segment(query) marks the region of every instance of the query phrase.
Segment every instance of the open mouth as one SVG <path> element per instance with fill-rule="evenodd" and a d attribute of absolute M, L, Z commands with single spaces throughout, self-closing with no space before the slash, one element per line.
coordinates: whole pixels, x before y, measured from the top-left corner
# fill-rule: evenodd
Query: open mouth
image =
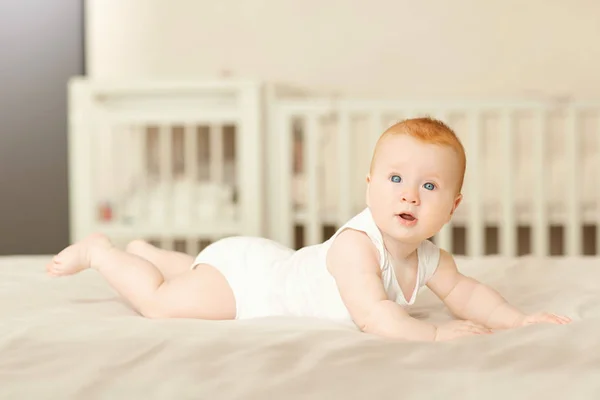
<path fill-rule="evenodd" d="M 395 215 L 398 217 L 398 221 L 401 225 L 408 226 L 413 226 L 417 224 L 417 218 L 412 214 L 408 212 L 403 212 L 405 213 L 400 213 Z"/>
<path fill-rule="evenodd" d="M 402 213 L 398 215 L 400 218 L 406 221 L 413 221 L 417 219 L 410 213 Z"/>

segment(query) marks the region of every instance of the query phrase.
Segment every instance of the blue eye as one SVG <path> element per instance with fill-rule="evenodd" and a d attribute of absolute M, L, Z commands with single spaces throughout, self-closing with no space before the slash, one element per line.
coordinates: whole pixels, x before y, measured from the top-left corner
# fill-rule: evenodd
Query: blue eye
<path fill-rule="evenodd" d="M 424 188 L 428 190 L 434 190 L 435 186 L 433 183 L 426 183 L 425 185 L 424 183 Z"/>
<path fill-rule="evenodd" d="M 391 175 L 391 181 L 395 183 L 397 183 L 401 182 L 401 177 L 397 175 L 393 175 L 392 177 Z"/>

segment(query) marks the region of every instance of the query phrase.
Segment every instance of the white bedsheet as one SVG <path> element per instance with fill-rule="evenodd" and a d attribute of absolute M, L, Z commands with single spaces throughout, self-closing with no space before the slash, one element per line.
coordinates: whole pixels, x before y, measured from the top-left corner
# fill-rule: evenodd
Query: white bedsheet
<path fill-rule="evenodd" d="M 240 322 L 216 322 L 185 320 L 150 320 L 140 317 L 123 302 L 95 272 L 88 271 L 73 277 L 56 279 L 46 277 L 43 266 L 50 256 L 0 258 L 0 399 L 212 399 L 407 399 L 591 399 L 600 397 L 600 289 L 600 258 L 544 259 L 527 258 L 512 260 L 490 258 L 480 262 L 459 258 L 460 269 L 499 289 L 512 302 L 527 311 L 546 310 L 567 314 L 575 320 L 570 326 L 541 325 L 448 343 L 405 343 L 379 339 L 346 327 L 320 321 L 297 319 L 269 319 Z M 424 290 L 411 312 L 416 317 L 432 321 L 449 319 L 445 310 L 429 291 Z"/>

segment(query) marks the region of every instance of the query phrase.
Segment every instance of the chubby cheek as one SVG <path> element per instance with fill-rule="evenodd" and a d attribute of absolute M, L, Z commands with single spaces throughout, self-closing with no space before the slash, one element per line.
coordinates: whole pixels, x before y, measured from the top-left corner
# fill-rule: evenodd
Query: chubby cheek
<path fill-rule="evenodd" d="M 453 197 L 431 193 L 427 194 L 426 193 L 421 196 L 422 204 L 422 208 L 426 208 L 428 214 L 432 216 L 436 216 L 444 218 L 450 215 L 450 214 L 454 205 Z"/>
<path fill-rule="evenodd" d="M 441 223 L 445 223 L 448 218 L 450 215 L 449 209 L 447 213 L 446 210 L 441 208 L 430 209 L 428 215 L 429 216 L 428 220 L 430 223 L 430 225 L 435 226 Z"/>
<path fill-rule="evenodd" d="M 372 195 L 369 199 L 368 206 L 370 207 L 372 215 L 376 218 L 380 219 L 389 213 L 390 206 L 390 202 L 385 197 L 381 196 Z"/>
<path fill-rule="evenodd" d="M 391 192 L 387 192 L 383 190 L 374 190 L 369 193 L 367 200 L 367 204 L 371 210 L 373 217 L 378 224 L 386 225 L 384 224 L 390 223 L 389 218 L 393 216 L 395 204 L 395 200 Z"/>
<path fill-rule="evenodd" d="M 381 207 L 387 205 L 393 204 L 395 200 L 395 194 L 393 188 L 378 184 L 372 184 L 368 191 L 367 200 L 369 207 Z"/>

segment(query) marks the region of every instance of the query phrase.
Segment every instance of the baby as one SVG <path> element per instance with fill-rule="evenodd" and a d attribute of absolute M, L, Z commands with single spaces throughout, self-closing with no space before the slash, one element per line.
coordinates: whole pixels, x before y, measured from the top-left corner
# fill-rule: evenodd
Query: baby
<path fill-rule="evenodd" d="M 274 316 L 308 316 L 352 323 L 364 332 L 389 338 L 413 341 L 442 341 L 537 323 L 565 324 L 572 321 L 567 317 L 546 313 L 525 314 L 509 304 L 493 289 L 459 272 L 451 255 L 429 241 L 449 220 L 460 203 L 466 161 L 463 147 L 453 131 L 441 122 L 427 118 L 405 120 L 392 126 L 382 134 L 376 145 L 367 179 L 366 208 L 346 223 L 326 242 L 295 251 L 268 239 L 249 237 L 228 237 L 209 245 L 195 259 L 185 254 L 158 249 L 143 241 L 133 241 L 124 252 L 114 247 L 105 235 L 94 234 L 60 252 L 46 267 L 51 276 L 69 275 L 92 267 L 142 315 L 151 318 L 241 319 Z M 405 309 L 414 303 L 419 289 L 426 285 L 458 319 L 438 325 L 412 318 Z"/>

